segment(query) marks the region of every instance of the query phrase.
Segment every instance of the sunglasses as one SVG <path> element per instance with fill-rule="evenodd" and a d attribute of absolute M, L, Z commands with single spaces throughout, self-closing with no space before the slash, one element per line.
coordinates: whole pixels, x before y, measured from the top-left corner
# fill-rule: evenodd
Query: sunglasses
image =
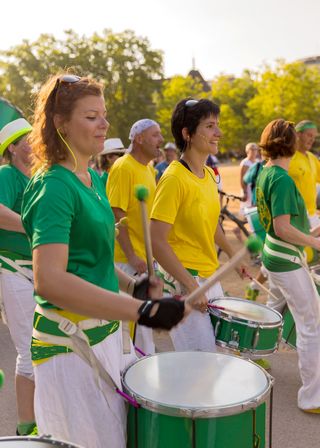
<path fill-rule="evenodd" d="M 74 84 L 80 81 L 81 79 L 82 78 L 76 75 L 64 75 L 58 78 L 57 79 L 55 85 L 52 91 L 52 100 L 54 101 L 55 99 L 60 86 L 63 85 L 69 85 Z"/>
<path fill-rule="evenodd" d="M 199 101 L 194 99 L 190 99 L 186 101 L 184 105 L 183 114 L 183 118 L 182 122 L 184 123 L 185 122 L 185 118 L 186 110 L 191 108 L 197 104 L 198 104 Z"/>

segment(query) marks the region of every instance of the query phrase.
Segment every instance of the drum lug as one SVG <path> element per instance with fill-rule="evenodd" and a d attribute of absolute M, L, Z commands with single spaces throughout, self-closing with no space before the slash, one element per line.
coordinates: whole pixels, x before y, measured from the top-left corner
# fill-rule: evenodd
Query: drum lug
<path fill-rule="evenodd" d="M 259 332 L 259 327 L 258 327 L 255 332 L 253 340 L 253 348 L 254 350 L 257 346 L 259 341 L 260 331 Z"/>
<path fill-rule="evenodd" d="M 214 330 L 215 334 L 215 337 L 217 337 L 220 326 L 221 325 L 221 321 L 219 319 L 216 323 Z"/>
<path fill-rule="evenodd" d="M 232 330 L 231 333 L 231 340 L 229 340 L 229 346 L 233 348 L 238 349 L 239 345 L 240 338 L 239 335 L 238 331 L 234 330 Z"/>

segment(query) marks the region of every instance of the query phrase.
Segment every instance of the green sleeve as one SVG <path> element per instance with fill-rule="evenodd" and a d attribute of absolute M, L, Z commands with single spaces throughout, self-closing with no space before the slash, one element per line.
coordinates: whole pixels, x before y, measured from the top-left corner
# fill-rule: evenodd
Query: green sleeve
<path fill-rule="evenodd" d="M 287 215 L 294 216 L 299 214 L 299 208 L 297 200 L 297 191 L 294 182 L 290 176 L 287 175 L 278 177 L 272 186 L 271 197 L 271 213 L 273 218 L 283 215 Z"/>
<path fill-rule="evenodd" d="M 16 201 L 18 192 L 17 189 L 17 181 L 16 177 L 12 171 L 8 169 L 0 171 L 0 203 L 9 208 L 9 209 L 13 209 Z"/>
<path fill-rule="evenodd" d="M 76 215 L 75 208 L 75 197 L 69 186 L 59 179 L 53 178 L 47 178 L 42 184 L 40 188 L 31 195 L 28 195 L 23 206 L 23 222 L 30 240 L 32 249 L 40 245 L 54 243 L 69 244 L 70 231 L 72 222 Z"/>

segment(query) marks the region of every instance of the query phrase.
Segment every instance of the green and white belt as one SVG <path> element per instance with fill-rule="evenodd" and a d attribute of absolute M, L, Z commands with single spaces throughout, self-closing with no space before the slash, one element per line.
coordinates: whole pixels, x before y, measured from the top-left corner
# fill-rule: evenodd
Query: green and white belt
<path fill-rule="evenodd" d="M 0 261 L 1 269 L 6 270 L 12 272 L 17 272 L 27 279 L 33 283 L 33 277 L 32 273 L 29 272 L 24 269 L 23 270 L 23 266 L 27 267 L 32 270 L 32 261 L 30 260 L 14 259 L 0 255 Z"/>
<path fill-rule="evenodd" d="M 265 242 L 263 249 L 264 252 L 273 257 L 277 257 L 301 266 L 308 268 L 305 254 L 302 252 L 295 246 L 289 243 L 276 239 L 271 236 L 267 234 Z"/>
<path fill-rule="evenodd" d="M 37 305 L 35 311 L 37 315 L 41 317 L 35 321 L 35 326 L 32 337 L 51 344 L 61 345 L 67 348 L 69 352 L 72 351 L 76 354 L 93 369 L 94 378 L 97 386 L 104 395 L 108 403 L 108 398 L 103 389 L 100 383 L 100 379 L 104 380 L 113 391 L 118 392 L 118 388 L 114 381 L 95 354 L 91 346 L 99 342 L 98 334 L 103 331 L 104 335 L 103 340 L 109 335 L 113 333 L 119 328 L 120 321 L 108 321 L 96 319 L 88 319 L 75 323 L 53 311 Z M 47 333 L 40 330 L 41 325 L 39 324 L 42 318 L 46 320 L 41 324 L 47 326 L 46 330 L 52 333 Z M 90 331 L 96 331 L 95 338 L 92 332 L 90 336 Z M 51 322 L 51 329 L 48 328 L 48 322 Z"/>

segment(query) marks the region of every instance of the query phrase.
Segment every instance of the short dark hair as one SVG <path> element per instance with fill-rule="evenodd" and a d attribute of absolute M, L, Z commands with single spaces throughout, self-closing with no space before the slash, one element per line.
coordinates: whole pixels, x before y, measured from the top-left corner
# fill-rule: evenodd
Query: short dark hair
<path fill-rule="evenodd" d="M 266 126 L 261 135 L 259 146 L 260 146 L 262 154 L 266 159 L 275 159 L 279 157 L 285 157 L 287 158 L 293 156 L 296 150 L 297 135 L 294 127 L 294 123 L 287 121 L 283 119 L 277 119 L 272 121 Z"/>
<path fill-rule="evenodd" d="M 186 148 L 186 142 L 182 134 L 182 129 L 187 127 L 190 137 L 194 135 L 201 120 L 210 117 L 211 115 L 218 116 L 220 112 L 219 106 L 210 100 L 204 99 L 196 100 L 190 97 L 188 97 L 177 103 L 173 112 L 171 120 L 171 129 L 177 148 L 182 152 L 184 152 Z"/>

